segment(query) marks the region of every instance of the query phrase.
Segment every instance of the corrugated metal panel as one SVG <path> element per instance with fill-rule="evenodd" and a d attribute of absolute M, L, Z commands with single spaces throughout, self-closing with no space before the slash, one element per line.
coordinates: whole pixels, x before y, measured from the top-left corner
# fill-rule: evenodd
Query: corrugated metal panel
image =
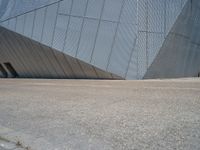
<path fill-rule="evenodd" d="M 13 41 L 15 43 L 15 47 L 17 45 L 19 45 L 18 48 L 17 52 L 18 50 L 19 52 L 19 48 L 21 52 L 21 56 L 23 57 L 25 63 L 24 64 L 29 70 L 30 74 L 31 72 L 32 77 L 38 77 L 37 66 L 34 60 L 35 59 L 31 54 L 29 47 L 28 49 L 29 45 L 26 44 L 24 38 L 22 38 L 22 36 L 17 35 L 13 36 L 15 37 Z"/>
<path fill-rule="evenodd" d="M 100 25 L 100 29 L 99 30 L 95 47 L 93 54 L 92 60 L 92 64 L 94 64 L 96 66 L 100 67 L 100 68 L 105 70 L 107 66 L 108 62 L 109 55 L 111 50 L 113 39 L 114 41 L 114 36 L 117 25 L 118 24 L 110 22 L 102 21 Z"/>
<path fill-rule="evenodd" d="M 52 5 L 47 7 L 46 10 L 45 20 L 43 30 L 42 40 L 41 42 L 46 45 L 51 46 L 52 46 L 52 42 L 54 34 L 56 20 L 58 7 L 58 4 L 54 5 Z"/>
<path fill-rule="evenodd" d="M 59 13 L 62 14 L 70 14 L 71 5 L 73 0 L 65 0 L 61 1 L 59 5 L 60 5 L 59 8 Z"/>
<path fill-rule="evenodd" d="M 138 29 L 141 31 L 146 31 L 147 25 L 147 10 L 148 12 L 147 7 L 147 0 L 139 0 L 138 3 Z"/>
<path fill-rule="evenodd" d="M 181 0 L 167 0 L 166 7 L 166 35 L 168 34 L 175 22 L 182 9 L 181 6 Z"/>
<path fill-rule="evenodd" d="M 9 25 L 8 26 L 9 30 L 14 31 L 15 31 L 16 27 L 16 18 L 11 19 L 9 21 Z"/>
<path fill-rule="evenodd" d="M 18 17 L 17 16 L 16 25 L 16 32 L 22 35 L 23 35 L 24 31 L 23 33 L 24 29 L 25 17 L 25 15 L 23 15 Z"/>
<path fill-rule="evenodd" d="M 52 4 L 61 1 L 59 0 L 3 0 L 0 4 L 0 20 L 4 21 L 3 20 L 18 16 L 33 10 L 43 7 L 47 5 L 51 5 Z"/>
<path fill-rule="evenodd" d="M 57 62 L 58 62 L 59 65 L 67 76 L 69 78 L 75 78 L 76 77 L 67 59 L 64 54 L 60 52 L 55 50 L 51 50 L 54 54 Z"/>
<path fill-rule="evenodd" d="M 73 5 L 71 15 L 76 16 L 84 16 L 85 15 L 85 11 L 87 3 L 88 0 L 73 0 Z"/>
<path fill-rule="evenodd" d="M 30 38 L 31 38 L 32 33 L 33 29 L 33 27 L 34 21 L 33 23 L 34 19 L 34 12 L 29 12 L 31 13 L 27 13 L 25 16 L 25 20 L 24 31 L 24 35 Z"/>
<path fill-rule="evenodd" d="M 97 20 L 85 19 L 84 22 L 82 33 L 80 41 L 80 43 L 77 55 L 78 58 L 86 62 L 90 62 L 93 48 L 95 43 L 95 37 L 97 33 L 97 29 L 98 25 L 99 22 Z"/>
<path fill-rule="evenodd" d="M 80 38 L 81 27 L 83 19 L 81 18 L 75 17 L 71 17 L 69 27 L 67 32 L 67 36 L 65 44 L 64 52 L 65 52 L 70 55 L 73 56 L 77 55 L 76 54 L 76 53 L 78 46 L 79 36 Z"/>
<path fill-rule="evenodd" d="M 16 33 L 13 37 L 13 33 L 12 35 L 11 32 L 7 32 L 6 35 L 7 37 L 7 41 L 8 39 L 10 43 L 9 43 L 10 45 L 9 46 L 13 45 L 12 46 L 12 50 L 17 56 L 17 58 L 19 58 L 23 64 L 25 68 L 27 71 L 27 76 L 33 77 L 34 75 L 34 73 L 32 69 L 28 67 L 29 62 L 30 63 L 28 59 L 27 58 L 26 56 L 25 58 L 25 54 L 23 50 L 23 48 L 24 50 L 23 45 L 19 44 L 22 42 L 18 42 L 21 40 L 18 39 L 18 35 Z"/>
<path fill-rule="evenodd" d="M 64 73 L 64 72 L 61 66 L 60 65 L 56 65 L 56 66 L 54 65 L 58 63 L 56 58 L 55 57 L 55 56 L 51 49 L 41 45 L 38 45 L 41 47 L 39 48 L 42 53 L 43 51 L 43 53 L 45 56 L 44 60 L 45 62 L 46 67 L 49 71 L 52 77 L 55 78 L 64 78 L 68 76 Z"/>
<path fill-rule="evenodd" d="M 164 34 L 150 33 L 148 33 L 148 50 L 147 48 L 148 54 L 148 67 L 150 66 L 157 55 L 160 49 L 161 48 L 164 41 Z"/>
<path fill-rule="evenodd" d="M 46 9 L 44 8 L 42 9 L 40 9 L 35 12 L 34 25 L 33 29 L 33 33 L 32 38 L 37 41 L 40 42 L 41 40 L 43 29 L 44 22 L 45 16 L 45 11 Z"/>
<path fill-rule="evenodd" d="M 108 67 L 108 71 L 109 71 L 116 74 L 121 76 L 124 77 L 127 71 L 128 64 L 130 59 L 130 56 L 134 48 L 136 41 L 137 26 L 136 25 L 128 24 L 120 24 L 119 27 L 115 41 L 113 48 L 113 51 L 111 55 L 110 63 Z"/>
<path fill-rule="evenodd" d="M 148 11 L 147 15 L 148 23 L 148 31 L 153 32 L 162 32 L 163 34 L 164 30 L 164 26 L 165 16 L 164 18 L 165 10 L 165 2 L 160 0 L 148 0 Z"/>
<path fill-rule="evenodd" d="M 148 59 L 147 52 L 147 48 L 146 50 L 147 46 L 146 39 L 147 41 L 146 37 L 146 33 L 142 32 L 140 32 L 138 36 L 138 40 L 136 46 L 136 48 L 138 52 L 138 78 L 141 79 L 142 79 L 144 75 L 147 70 L 148 62 L 147 57 Z"/>
<path fill-rule="evenodd" d="M 92 65 L 89 65 L 81 61 L 79 61 L 79 63 L 81 66 L 81 67 L 83 70 L 86 76 L 86 78 L 90 79 L 94 79 L 98 78 L 98 77 Z"/>
<path fill-rule="evenodd" d="M 182 0 L 182 8 L 184 8 L 185 4 L 189 1 L 187 0 Z"/>
<path fill-rule="evenodd" d="M 101 12 L 103 5 L 104 0 L 89 0 L 86 14 L 87 17 L 96 18 L 100 18 Z"/>
<path fill-rule="evenodd" d="M 2 63 L 7 62 L 9 59 L 10 64 L 11 62 L 15 69 L 16 68 L 20 74 L 22 74 L 23 77 L 26 77 L 26 73 L 24 71 L 24 67 L 20 60 L 20 58 L 17 58 L 15 53 L 13 51 L 11 47 L 11 46 L 6 39 L 6 37 L 4 33 L 2 34 L 1 32 L 0 37 L 1 44 L 0 49 L 0 51 L 1 59 Z"/>
<path fill-rule="evenodd" d="M 138 79 L 138 49 L 135 48 L 132 53 L 130 62 L 128 68 L 126 76 L 126 79 Z"/>
<path fill-rule="evenodd" d="M 6 28 L 8 27 L 9 22 L 7 21 L 4 22 L 3 21 L 0 25 Z"/>
<path fill-rule="evenodd" d="M 123 0 L 106 0 L 105 3 L 103 12 L 102 19 L 112 21 L 120 21 L 118 20 L 119 18 L 120 12 Z"/>
<path fill-rule="evenodd" d="M 138 18 L 137 13 L 137 9 L 138 11 L 137 6 L 138 8 L 137 4 L 138 5 L 137 1 L 139 0 L 125 0 L 124 8 L 123 9 L 120 20 L 121 23 L 126 23 L 135 24 L 139 23 L 137 21 L 137 16 Z"/>
<path fill-rule="evenodd" d="M 86 78 L 86 76 L 84 72 L 83 73 L 83 69 L 82 69 L 80 64 L 78 60 L 74 58 L 70 57 L 66 55 L 65 56 L 65 57 L 68 61 L 69 65 L 70 65 L 75 76 L 75 78 Z"/>
<path fill-rule="evenodd" d="M 97 74 L 98 78 L 103 79 L 112 79 L 113 78 L 111 74 L 112 73 L 109 73 L 97 68 L 94 68 Z"/>
<path fill-rule="evenodd" d="M 55 33 L 54 36 L 53 43 L 52 47 L 60 51 L 62 51 L 64 47 L 65 39 L 67 32 L 67 28 L 69 20 L 69 16 L 59 15 L 58 14 L 57 21 L 55 29 Z"/>

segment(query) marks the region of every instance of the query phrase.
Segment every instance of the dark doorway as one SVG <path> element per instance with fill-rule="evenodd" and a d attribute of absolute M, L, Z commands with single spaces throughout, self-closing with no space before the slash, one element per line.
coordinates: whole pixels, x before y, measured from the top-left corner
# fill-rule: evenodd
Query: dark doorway
<path fill-rule="evenodd" d="M 18 76 L 18 74 L 12 65 L 8 62 L 3 64 L 6 66 L 6 67 L 8 71 L 9 71 L 13 78 L 19 77 Z"/>
<path fill-rule="evenodd" d="M 0 71 L 2 74 L 2 75 L 3 78 L 7 78 L 8 77 L 8 73 L 7 73 L 2 64 L 0 64 Z"/>
<path fill-rule="evenodd" d="M 200 71 L 198 74 L 198 77 L 200 77 Z"/>

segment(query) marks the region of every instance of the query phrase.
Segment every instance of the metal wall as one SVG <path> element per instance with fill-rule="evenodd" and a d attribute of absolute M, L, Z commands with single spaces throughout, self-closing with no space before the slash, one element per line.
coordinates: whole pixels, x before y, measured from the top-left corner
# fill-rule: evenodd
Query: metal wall
<path fill-rule="evenodd" d="M 200 72 L 200 1 L 198 0 L 191 0 L 193 1 L 189 1 L 179 17 L 168 35 L 162 47 L 159 52 L 159 53 L 152 64 L 148 69 L 147 74 L 146 72 L 145 78 L 163 78 L 186 77 L 197 77 Z"/>
<path fill-rule="evenodd" d="M 65 0 L 61 0 L 47 5 L 44 7 L 37 7 L 33 10 L 11 18 L 1 23 L 1 25 L 9 29 L 36 41 L 90 64 L 101 69 L 127 79 L 142 79 L 148 68 L 152 63 L 159 51 L 165 39 L 176 20 L 183 8 L 187 0 Z M 21 7 L 26 5 L 21 2 Z"/>
<path fill-rule="evenodd" d="M 15 17 L 19 15 L 21 15 L 30 11 L 32 11 L 39 8 L 45 7 L 49 5 L 62 0 L 0 0 L 0 21 L 6 21 L 8 19 Z"/>
<path fill-rule="evenodd" d="M 98 68 L 65 54 L 46 46 L 42 45 L 39 43 L 24 37 L 14 32 L 8 30 L 0 26 L 0 77 L 5 76 L 11 77 L 16 76 L 23 78 L 64 78 L 93 79 L 123 79 L 118 76 L 104 71 Z M 6 66 L 11 66 L 11 68 Z"/>

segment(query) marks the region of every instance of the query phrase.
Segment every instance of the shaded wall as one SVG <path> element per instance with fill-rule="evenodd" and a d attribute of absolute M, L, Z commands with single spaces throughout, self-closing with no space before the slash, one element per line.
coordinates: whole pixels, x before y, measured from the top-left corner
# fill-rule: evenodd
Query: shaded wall
<path fill-rule="evenodd" d="M 186 77 L 197 76 L 200 71 L 200 1 L 198 0 L 191 0 L 193 1 L 188 1 L 188 2 L 184 9 L 171 30 L 166 39 L 158 55 L 148 70 L 145 76 L 145 78 L 163 78 Z"/>
<path fill-rule="evenodd" d="M 6 64 L 12 65 L 13 69 L 17 72 L 18 77 L 23 78 L 62 78 L 69 79 L 67 78 L 88 79 L 123 79 L 111 73 L 106 72 L 98 68 L 63 53 L 34 41 L 24 37 L 14 32 L 8 30 L 4 28 L 0 27 L 0 65 L 5 69 L 8 74 L 8 78 L 15 75 L 7 67 L 6 69 Z M 0 67 L 1 77 L 5 76 L 3 71 Z"/>

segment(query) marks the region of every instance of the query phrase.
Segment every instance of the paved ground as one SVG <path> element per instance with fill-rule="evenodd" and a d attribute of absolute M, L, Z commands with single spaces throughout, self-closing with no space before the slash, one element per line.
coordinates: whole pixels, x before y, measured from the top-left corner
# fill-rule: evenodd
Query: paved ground
<path fill-rule="evenodd" d="M 20 150 L 24 149 L 39 150 L 66 150 L 70 149 L 75 150 L 113 150 L 123 150 L 136 149 L 134 150 L 150 149 L 169 150 L 173 149 L 184 150 L 200 150 L 200 79 L 187 79 L 156 81 L 113 81 L 59 80 L 6 80 L 2 79 L 0 82 L 0 149 L 11 149 Z"/>

